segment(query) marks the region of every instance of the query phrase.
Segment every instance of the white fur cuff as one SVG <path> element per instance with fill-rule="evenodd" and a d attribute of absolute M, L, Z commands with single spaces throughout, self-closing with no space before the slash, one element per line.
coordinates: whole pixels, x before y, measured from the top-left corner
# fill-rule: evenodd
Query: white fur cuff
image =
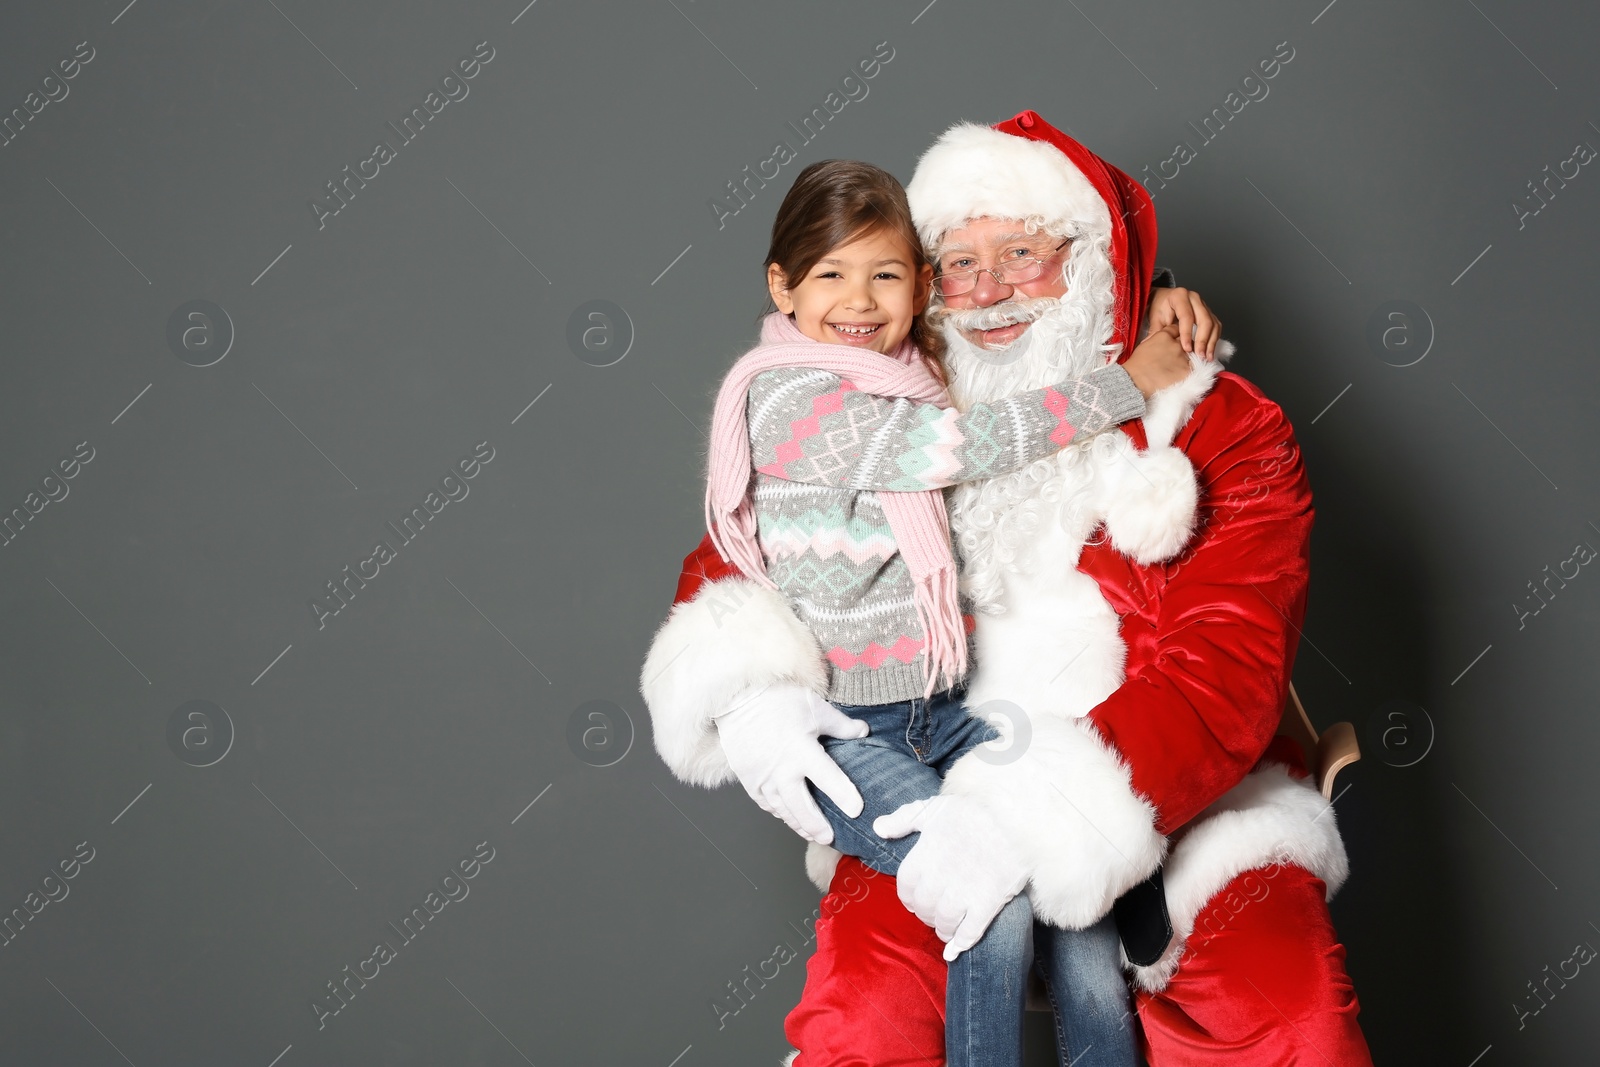
<path fill-rule="evenodd" d="M 1149 876 L 1162 863 L 1166 841 L 1155 829 L 1155 808 L 1132 790 L 1130 771 L 1087 720 L 1043 716 L 1031 721 L 1032 735 L 1018 756 L 1015 738 L 1006 736 L 1007 747 L 999 755 L 987 745 L 967 753 L 949 769 L 941 792 L 977 797 L 987 804 L 1011 834 L 1032 872 L 1028 890 L 1037 918 L 1066 929 L 1082 929 L 1101 919 L 1120 895 Z M 1011 724 L 995 724 L 1008 736 Z"/>
<path fill-rule="evenodd" d="M 1273 891 L 1272 879 L 1286 866 L 1303 868 L 1326 883 L 1329 900 L 1348 877 L 1348 860 L 1331 805 L 1308 780 L 1294 778 L 1280 764 L 1267 764 L 1248 775 L 1183 830 L 1164 869 L 1165 892 L 1175 936 L 1160 960 L 1148 967 L 1133 968 L 1135 983 L 1148 992 L 1161 992 L 1179 968 L 1191 943 L 1218 934 L 1234 917 Z M 1244 872 L 1253 872 L 1239 885 L 1243 896 L 1231 892 L 1217 900 L 1222 889 Z"/>
<path fill-rule="evenodd" d="M 830 890 L 832 877 L 843 854 L 831 846 L 812 841 L 807 843 L 805 858 L 805 865 L 808 878 L 824 895 Z"/>
<path fill-rule="evenodd" d="M 1157 391 L 1149 400 L 1142 421 L 1149 450 L 1171 444 L 1179 430 L 1185 425 L 1200 402 L 1212 389 L 1224 363 L 1234 355 L 1235 349 L 1231 342 L 1223 340 L 1218 343 L 1215 361 L 1208 361 L 1196 355 L 1189 355 L 1191 369 L 1189 375 L 1181 381 Z"/>
<path fill-rule="evenodd" d="M 818 643 L 779 592 L 743 578 L 729 578 L 705 584 L 692 600 L 676 605 L 655 636 L 641 674 L 641 691 L 651 716 L 655 748 L 672 772 L 686 784 L 715 787 L 734 780 L 712 721 L 739 694 L 750 687 L 783 682 L 801 683 L 825 695 L 829 677 Z"/>

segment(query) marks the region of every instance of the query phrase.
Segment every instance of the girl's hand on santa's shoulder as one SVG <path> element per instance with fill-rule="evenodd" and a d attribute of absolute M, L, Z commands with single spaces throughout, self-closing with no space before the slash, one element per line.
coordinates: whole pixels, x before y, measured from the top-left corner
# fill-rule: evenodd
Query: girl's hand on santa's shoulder
<path fill-rule="evenodd" d="M 1174 323 L 1154 330 L 1141 342 L 1122 366 L 1147 401 L 1158 391 L 1185 379 L 1191 371 L 1190 357 L 1185 354 L 1178 337 L 1179 326 Z"/>
<path fill-rule="evenodd" d="M 1184 351 L 1196 354 L 1207 360 L 1214 359 L 1216 346 L 1222 335 L 1222 324 L 1197 292 L 1179 287 L 1155 289 L 1152 294 L 1145 326 L 1148 334 L 1174 324 L 1178 326 L 1178 338 Z"/>

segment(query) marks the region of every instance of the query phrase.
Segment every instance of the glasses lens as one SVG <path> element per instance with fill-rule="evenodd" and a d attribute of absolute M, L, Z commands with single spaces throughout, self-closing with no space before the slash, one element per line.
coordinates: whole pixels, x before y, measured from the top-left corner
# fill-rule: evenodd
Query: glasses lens
<path fill-rule="evenodd" d="M 934 285 L 942 297 L 960 296 L 974 288 L 976 274 L 972 271 L 961 271 L 938 276 L 934 280 Z"/>
<path fill-rule="evenodd" d="M 999 271 L 1008 285 L 1024 283 L 1036 279 L 1042 273 L 1043 263 L 1036 259 L 1020 259 L 1004 263 Z"/>

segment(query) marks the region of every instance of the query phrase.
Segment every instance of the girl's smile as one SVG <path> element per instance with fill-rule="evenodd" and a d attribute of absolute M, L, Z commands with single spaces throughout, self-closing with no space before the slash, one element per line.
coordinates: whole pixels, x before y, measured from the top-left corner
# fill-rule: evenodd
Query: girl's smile
<path fill-rule="evenodd" d="M 928 299 L 932 267 L 915 268 L 916 254 L 901 236 L 883 226 L 831 250 L 796 282 L 790 282 L 775 263 L 768 270 L 769 291 L 780 312 L 792 316 L 801 332 L 812 340 L 867 349 L 889 354 L 906 338 Z"/>

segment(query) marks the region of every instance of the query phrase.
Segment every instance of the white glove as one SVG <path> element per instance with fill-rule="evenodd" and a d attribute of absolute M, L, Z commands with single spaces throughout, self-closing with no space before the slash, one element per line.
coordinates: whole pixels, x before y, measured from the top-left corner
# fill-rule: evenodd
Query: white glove
<path fill-rule="evenodd" d="M 897 875 L 898 894 L 904 905 L 945 940 L 944 960 L 951 961 L 978 942 L 1000 911 L 1025 887 L 1031 874 L 1017 847 L 992 814 L 978 799 L 953 795 L 942 795 L 908 803 L 874 821 L 873 830 L 881 838 L 894 839 L 917 830 L 921 835 L 901 863 Z"/>
<path fill-rule="evenodd" d="M 713 717 L 723 749 L 736 776 L 758 806 L 776 816 L 803 838 L 827 845 L 833 840 L 833 829 L 809 792 L 805 781 L 809 779 L 851 819 L 860 815 L 864 806 L 859 791 L 821 745 L 819 735 L 855 739 L 869 734 L 868 723 L 850 718 L 803 684 L 784 683 L 747 690 L 734 700 L 731 708 Z"/>

